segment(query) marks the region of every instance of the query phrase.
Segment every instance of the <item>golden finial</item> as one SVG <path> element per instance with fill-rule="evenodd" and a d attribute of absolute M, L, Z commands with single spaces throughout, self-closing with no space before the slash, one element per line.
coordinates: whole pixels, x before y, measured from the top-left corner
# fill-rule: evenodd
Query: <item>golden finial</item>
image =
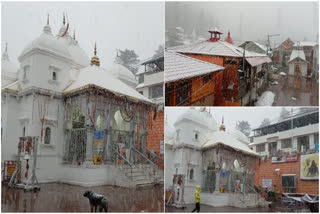
<path fill-rule="evenodd" d="M 63 24 L 64 26 L 66 22 L 65 21 L 65 13 L 63 13 Z"/>
<path fill-rule="evenodd" d="M 98 57 L 96 56 L 97 52 L 96 43 L 95 41 L 94 51 L 94 55 L 91 60 L 91 65 L 101 66 L 100 65 L 100 61 Z"/>
<path fill-rule="evenodd" d="M 49 13 L 47 16 L 47 25 L 49 25 Z"/>
<path fill-rule="evenodd" d="M 226 129 L 226 128 L 224 124 L 224 117 L 222 117 L 222 123 L 220 127 L 220 131 L 225 131 Z"/>

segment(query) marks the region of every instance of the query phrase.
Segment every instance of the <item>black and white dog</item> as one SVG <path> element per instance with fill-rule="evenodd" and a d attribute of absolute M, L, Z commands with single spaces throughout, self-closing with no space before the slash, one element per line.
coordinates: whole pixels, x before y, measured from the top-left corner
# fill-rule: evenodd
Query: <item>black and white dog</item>
<path fill-rule="evenodd" d="M 104 209 L 105 212 L 108 212 L 108 204 L 106 196 L 98 194 L 90 190 L 88 191 L 86 191 L 83 196 L 88 198 L 89 199 L 91 212 L 93 212 L 93 207 L 95 210 L 94 212 L 97 212 L 97 208 L 101 213 Z"/>

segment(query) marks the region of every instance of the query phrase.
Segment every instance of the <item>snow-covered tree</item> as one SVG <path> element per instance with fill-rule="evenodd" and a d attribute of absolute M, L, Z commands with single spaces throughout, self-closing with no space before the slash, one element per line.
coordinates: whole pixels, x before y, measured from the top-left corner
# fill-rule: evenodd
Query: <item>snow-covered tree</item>
<path fill-rule="evenodd" d="M 160 44 L 157 50 L 156 50 L 153 56 L 153 58 L 157 58 L 163 56 L 164 56 L 164 47 L 161 43 L 161 46 Z"/>
<path fill-rule="evenodd" d="M 124 66 L 130 70 L 131 72 L 136 73 L 138 69 L 137 63 L 138 64 L 139 62 L 138 55 L 136 54 L 134 50 L 125 49 L 124 51 L 120 50 L 120 58 L 123 63 L 123 67 Z"/>
<path fill-rule="evenodd" d="M 248 121 L 238 121 L 236 125 L 236 130 L 238 130 L 244 134 L 248 137 L 250 133 L 251 129 L 250 125 Z"/>
<path fill-rule="evenodd" d="M 167 37 L 168 42 L 166 44 L 167 47 L 172 47 L 176 46 L 181 45 L 184 43 L 184 29 L 181 27 L 177 27 L 173 29 L 168 31 Z"/>
<path fill-rule="evenodd" d="M 261 123 L 259 127 L 263 127 L 267 126 L 271 124 L 270 120 L 267 118 L 265 118 Z"/>

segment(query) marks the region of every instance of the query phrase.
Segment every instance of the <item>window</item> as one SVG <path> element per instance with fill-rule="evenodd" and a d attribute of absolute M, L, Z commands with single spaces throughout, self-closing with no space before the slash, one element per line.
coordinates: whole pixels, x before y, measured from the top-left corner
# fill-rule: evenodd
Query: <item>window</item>
<path fill-rule="evenodd" d="M 195 133 L 195 140 L 198 140 L 198 133 Z"/>
<path fill-rule="evenodd" d="M 27 79 L 27 77 L 29 70 L 30 66 L 25 66 L 23 69 L 23 80 Z"/>
<path fill-rule="evenodd" d="M 23 127 L 23 131 L 22 136 L 25 137 L 26 131 L 26 127 Z"/>
<path fill-rule="evenodd" d="M 52 80 L 57 80 L 57 75 L 55 71 L 53 72 L 52 73 Z"/>
<path fill-rule="evenodd" d="M 51 130 L 48 126 L 45 130 L 45 135 L 44 144 L 50 144 L 51 132 Z"/>
<path fill-rule="evenodd" d="M 204 76 L 203 79 L 203 84 L 205 84 L 212 80 L 211 74 Z"/>
<path fill-rule="evenodd" d="M 193 180 L 194 176 L 194 169 L 191 169 L 189 175 L 189 179 L 192 180 Z"/>
<path fill-rule="evenodd" d="M 308 151 L 310 147 L 309 146 L 309 136 L 301 136 L 303 137 L 298 137 L 298 151 L 303 152 Z"/>
<path fill-rule="evenodd" d="M 265 150 L 265 144 L 264 143 L 262 144 L 256 145 L 256 152 L 264 152 Z"/>
<path fill-rule="evenodd" d="M 272 142 L 268 144 L 269 152 L 269 153 L 274 154 L 277 152 L 277 142 Z"/>
<path fill-rule="evenodd" d="M 149 98 L 155 98 L 162 97 L 163 95 L 163 85 L 156 85 L 158 86 L 150 87 L 149 90 Z"/>
<path fill-rule="evenodd" d="M 140 94 L 143 95 L 143 91 L 139 91 Z"/>
<path fill-rule="evenodd" d="M 281 140 L 281 148 L 284 149 L 288 148 L 292 148 L 292 142 L 290 138 L 288 139 Z"/>
<path fill-rule="evenodd" d="M 319 134 L 314 134 L 314 143 L 315 145 L 319 144 Z"/>
<path fill-rule="evenodd" d="M 296 187 L 296 175 L 282 175 L 282 187 L 285 191 L 286 192 L 294 192 L 294 191 Z"/>

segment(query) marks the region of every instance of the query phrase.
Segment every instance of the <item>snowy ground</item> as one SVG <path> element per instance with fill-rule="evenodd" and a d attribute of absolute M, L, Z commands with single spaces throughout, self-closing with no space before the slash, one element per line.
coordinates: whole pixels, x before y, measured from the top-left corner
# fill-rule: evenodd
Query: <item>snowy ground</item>
<path fill-rule="evenodd" d="M 319 85 L 316 81 L 312 80 L 308 80 L 305 78 L 302 79 L 300 89 L 295 89 L 293 86 L 293 77 L 289 75 L 285 76 L 281 75 L 278 75 L 276 80 L 278 83 L 278 85 L 269 85 L 265 91 L 270 91 L 275 94 L 275 98 L 273 106 L 318 106 L 319 98 L 319 90 L 318 92 Z"/>
<path fill-rule="evenodd" d="M 258 99 L 258 101 L 254 104 L 257 106 L 272 106 L 273 103 L 275 98 L 275 94 L 273 92 L 269 91 L 266 91 L 261 94 L 261 95 Z"/>
<path fill-rule="evenodd" d="M 243 208 L 225 207 L 214 207 L 206 205 L 200 205 L 200 212 L 213 212 L 211 213 L 220 212 L 237 212 L 246 213 L 269 212 L 276 212 L 276 211 L 267 207 L 261 208 Z M 166 212 L 189 212 L 189 213 L 194 209 L 195 205 L 193 204 L 188 204 L 186 208 L 184 209 L 182 209 L 171 207 L 166 206 Z"/>
<path fill-rule="evenodd" d="M 25 192 L 21 189 L 8 188 L 6 185 L 2 185 L 1 194 L 1 211 L 4 212 L 90 212 L 90 208 L 88 200 L 83 195 L 86 190 L 93 190 L 98 193 L 105 195 L 107 197 L 109 205 L 109 212 L 164 212 L 163 195 L 163 186 L 153 186 L 136 189 L 130 188 L 123 188 L 111 186 L 79 187 L 81 186 L 53 183 L 47 184 L 40 184 L 41 190 L 35 193 L 31 192 Z"/>

